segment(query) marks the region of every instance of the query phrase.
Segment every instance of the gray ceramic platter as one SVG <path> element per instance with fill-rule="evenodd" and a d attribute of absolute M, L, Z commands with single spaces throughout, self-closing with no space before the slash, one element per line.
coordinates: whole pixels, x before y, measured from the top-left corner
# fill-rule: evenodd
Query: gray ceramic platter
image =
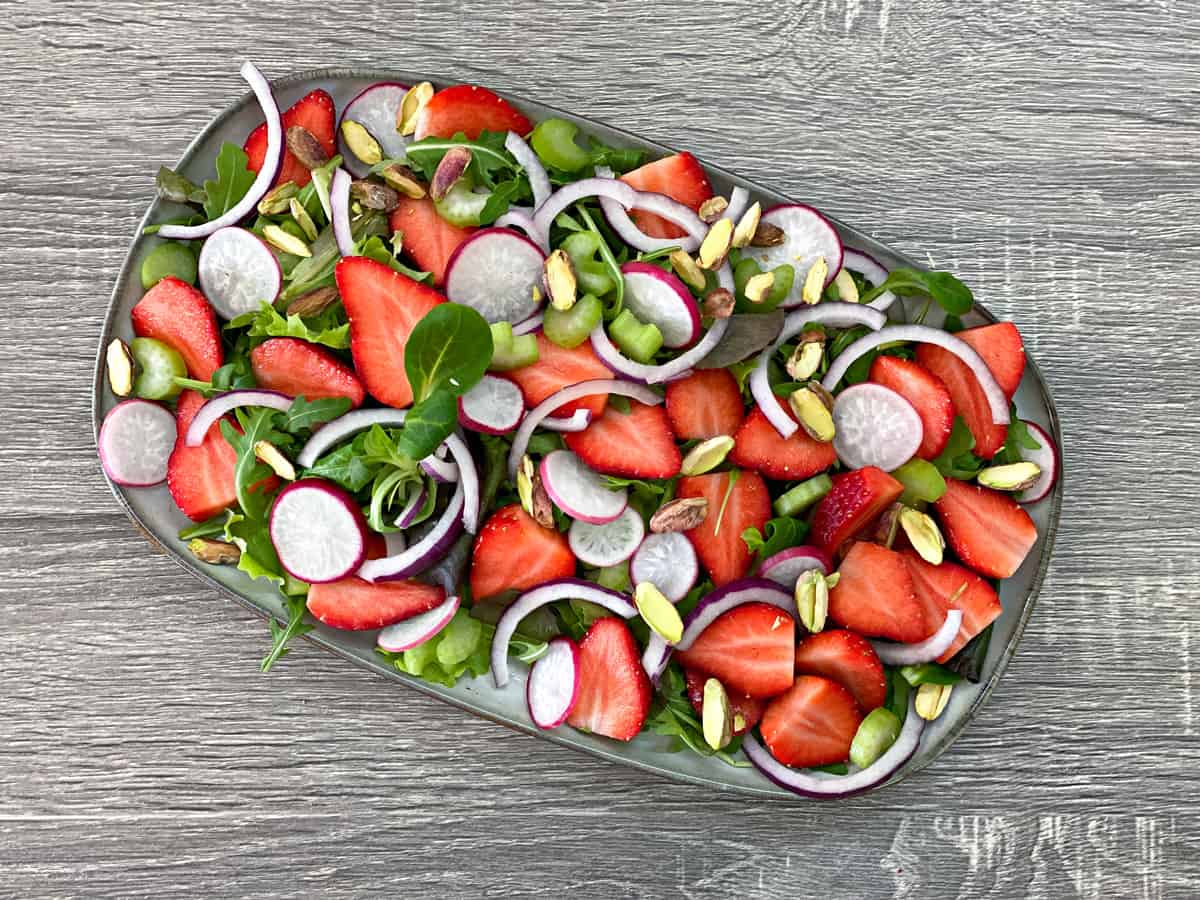
<path fill-rule="evenodd" d="M 646 733 L 626 744 L 564 728 L 542 733 L 530 723 L 525 704 L 525 667 L 514 663 L 514 680 L 503 690 L 495 690 L 489 677 L 462 680 L 450 689 L 396 672 L 374 653 L 374 632 L 346 632 L 319 626 L 308 639 L 362 667 L 498 723 L 607 760 L 682 781 L 758 797 L 800 799 L 769 782 L 753 768 L 737 768 L 687 752 L 668 752 L 668 738 Z M 882 786 L 897 782 L 930 764 L 953 743 L 988 697 L 1014 652 L 1032 610 L 1049 562 L 1061 505 L 1063 484 L 1062 471 L 1051 495 L 1027 508 L 1038 527 L 1039 539 L 1020 570 L 999 587 L 1004 612 L 995 624 L 981 683 L 956 687 L 947 711 L 924 731 L 919 751 Z M 207 566 L 193 559 L 176 534 L 190 522 L 174 506 L 165 485 L 144 489 L 127 489 L 112 484 L 113 492 L 139 529 L 188 572 L 262 616 L 281 617 L 282 603 L 272 585 L 252 580 L 231 567 Z M 100 341 L 93 390 L 94 432 L 116 401 L 105 383 L 102 350 L 113 337 L 132 339 L 129 311 L 142 295 L 139 276 L 141 262 L 159 240 L 141 235 L 143 226 L 179 215 L 183 208 L 155 200 L 145 214 L 116 283 Z M 249 92 L 218 115 L 188 147 L 176 168 L 198 184 L 211 175 L 218 148 L 227 140 L 239 145 L 262 118 L 253 97 Z M 280 109 L 285 109 L 310 90 L 321 88 L 332 94 L 339 110 L 363 88 L 381 80 L 412 84 L 430 77 L 395 71 L 326 70 L 304 72 L 273 83 Z M 1021 417 L 1044 426 L 1061 448 L 1059 422 L 1052 399 L 1032 357 L 1015 399 Z M 656 156 L 673 150 L 599 123 L 536 102 L 510 97 L 533 120 L 554 116 L 576 120 L 582 128 L 614 146 L 642 146 Z M 857 230 L 834 220 L 846 246 L 867 251 L 888 266 L 921 266 Z M 765 207 L 794 199 L 705 163 L 715 190 L 726 195 L 735 184 L 745 186 Z M 969 325 L 993 321 L 993 317 L 979 304 L 965 322 Z M 147 184 L 160 161 L 146 160 Z M 906 313 L 898 302 L 892 312 L 899 319 Z"/>

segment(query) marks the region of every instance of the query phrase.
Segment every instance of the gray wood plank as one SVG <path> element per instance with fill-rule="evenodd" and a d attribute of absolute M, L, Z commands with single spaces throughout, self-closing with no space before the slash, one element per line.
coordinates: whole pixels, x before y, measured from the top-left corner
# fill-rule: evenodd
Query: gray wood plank
<path fill-rule="evenodd" d="M 6 625 L 0 644 L 0 896 L 358 896 L 362 895 L 664 897 L 1190 897 L 1200 895 L 1200 686 L 1197 433 L 1200 127 L 1195 115 L 1200 29 L 1188 4 L 1112 0 L 958 5 L 861 0 L 758 5 L 729 3 L 379 4 L 106 2 L 3 3 L 0 84 L 0 301 L 5 339 L 0 345 L 0 606 Z M 168 162 L 241 87 L 235 70 L 249 56 L 273 76 L 319 65 L 391 65 L 549 99 L 778 186 L 966 278 L 995 313 L 1015 319 L 1052 385 L 1065 427 L 1068 489 L 1056 559 L 1020 651 L 980 719 L 938 763 L 898 788 L 838 805 L 751 804 L 616 768 L 477 721 L 302 646 L 268 678 L 256 673 L 266 629 L 147 548 L 112 502 L 96 466 L 88 422 L 92 358 L 109 291 L 160 162 Z"/>

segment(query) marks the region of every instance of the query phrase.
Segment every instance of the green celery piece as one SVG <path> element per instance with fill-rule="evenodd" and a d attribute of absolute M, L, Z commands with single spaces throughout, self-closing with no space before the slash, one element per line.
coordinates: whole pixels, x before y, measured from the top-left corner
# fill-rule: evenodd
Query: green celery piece
<path fill-rule="evenodd" d="M 918 502 L 935 503 L 946 491 L 945 479 L 935 466 L 927 460 L 914 458 L 893 471 L 891 475 L 904 485 L 904 492 L 900 498 L 901 503 L 912 506 Z"/>
<path fill-rule="evenodd" d="M 609 331 L 613 340 L 625 356 L 639 363 L 648 363 L 662 346 L 663 336 L 657 326 L 652 323 L 643 324 L 626 308 L 609 324 Z"/>
<path fill-rule="evenodd" d="M 797 515 L 822 498 L 832 489 L 832 481 L 829 475 L 822 473 L 796 485 L 776 499 L 773 506 L 775 513 L 779 516 L 793 516 Z"/>

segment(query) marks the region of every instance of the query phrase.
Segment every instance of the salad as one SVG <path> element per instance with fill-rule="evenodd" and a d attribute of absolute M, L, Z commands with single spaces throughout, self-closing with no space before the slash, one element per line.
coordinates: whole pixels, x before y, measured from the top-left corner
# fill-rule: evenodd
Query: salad
<path fill-rule="evenodd" d="M 721 197 L 694 156 L 608 146 L 561 118 L 536 122 L 484 87 L 373 84 L 338 112 L 329 94 L 316 89 L 280 113 L 268 82 L 249 62 L 242 68 L 265 118 L 240 147 L 226 142 L 202 186 L 163 167 L 156 186 L 178 215 L 155 226 L 126 340 L 106 347 L 108 384 L 116 397 L 97 438 L 104 472 L 121 487 L 165 486 L 187 520 L 178 538 L 205 565 L 229 565 L 277 585 L 286 609 L 261 668 L 268 671 L 313 624 L 374 632 L 378 652 L 399 671 L 446 685 L 474 677 L 501 691 L 526 690 L 529 719 L 540 729 L 575 728 L 621 742 L 647 732 L 673 737 L 679 748 L 758 770 L 804 796 L 846 796 L 884 780 L 916 751 L 924 725 L 943 714 L 958 682 L 979 680 L 993 621 L 1002 613 L 995 583 L 1016 573 L 1039 536 L 1024 506 L 1045 499 L 1056 480 L 1057 452 L 1046 430 L 1019 418 L 1013 399 L 1026 365 L 1021 335 L 1009 322 L 964 329 L 973 294 L 950 273 L 888 268 L 846 245 L 819 211 L 797 203 L 765 208 L 740 187 Z"/>

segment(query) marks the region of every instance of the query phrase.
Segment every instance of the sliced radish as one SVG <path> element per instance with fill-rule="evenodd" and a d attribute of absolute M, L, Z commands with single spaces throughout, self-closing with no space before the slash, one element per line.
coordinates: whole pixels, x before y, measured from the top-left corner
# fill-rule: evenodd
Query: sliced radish
<path fill-rule="evenodd" d="M 527 704 L 531 720 L 541 729 L 553 729 L 565 722 L 573 708 L 578 697 L 580 688 L 580 668 L 578 647 L 569 637 L 560 636 L 549 641 L 547 651 L 532 665 L 527 684 Z"/>
<path fill-rule="evenodd" d="M 393 652 L 402 652 L 423 644 L 442 631 L 450 622 L 460 607 L 461 602 L 458 596 L 452 595 L 441 604 L 433 609 L 383 628 L 377 636 L 377 646 L 384 651 Z"/>
<path fill-rule="evenodd" d="M 337 168 L 333 174 L 330 189 L 330 218 L 339 253 L 343 257 L 353 256 L 356 248 L 350 218 L 350 190 L 352 182 L 351 176 L 343 168 Z"/>
<path fill-rule="evenodd" d="M 833 569 L 832 562 L 827 554 L 819 548 L 810 546 L 801 546 L 782 550 L 763 561 L 759 568 L 758 574 L 773 581 L 790 590 L 794 590 L 800 575 L 807 571 L 816 570 L 827 576 Z"/>
<path fill-rule="evenodd" d="M 349 494 L 330 482 L 313 478 L 294 482 L 283 489 L 276 498 L 270 512 L 269 523 L 270 538 L 283 568 L 295 578 L 310 583 L 330 582 L 350 575 L 360 566 L 365 556 L 367 528 L 360 509 Z"/>
<path fill-rule="evenodd" d="M 428 499 L 428 490 L 423 481 L 418 490 L 413 493 L 402 508 L 394 523 L 395 527 L 402 529 L 408 528 L 412 525 Z M 407 544 L 398 543 L 394 546 L 389 542 L 387 549 L 387 555 L 392 556 L 404 551 Z M 391 538 L 391 534 L 385 536 Z"/>
<path fill-rule="evenodd" d="M 106 415 L 101 426 L 98 439 L 98 450 L 103 469 L 108 477 L 116 484 L 131 487 L 147 487 L 160 483 L 166 478 L 168 462 L 177 438 L 175 417 L 162 406 L 146 400 L 132 399 L 121 402 Z"/>
<path fill-rule="evenodd" d="M 842 267 L 846 269 L 860 274 L 872 287 L 876 287 L 885 281 L 889 273 L 888 269 L 878 262 L 875 258 L 864 252 L 847 248 L 844 251 Z M 868 306 L 881 310 L 888 310 L 898 297 L 892 291 L 886 291 L 870 302 Z"/>
<path fill-rule="evenodd" d="M 782 305 L 787 309 L 803 303 L 801 294 L 807 273 L 819 256 L 823 257 L 828 265 L 828 273 L 825 284 L 829 284 L 843 265 L 843 246 L 835 228 L 821 213 L 811 207 L 800 204 L 775 206 L 763 214 L 761 220 L 782 229 L 786 238 L 780 245 L 764 248 L 747 248 L 744 255 L 760 263 L 764 270 L 784 264 L 792 266 L 796 272 L 792 289 Z"/>
<path fill-rule="evenodd" d="M 545 257 L 540 248 L 530 240 L 510 230 L 492 227 L 479 230 L 457 248 L 448 263 L 444 290 L 449 300 L 472 307 L 490 323 L 503 322 L 521 322 L 537 313 Z"/>
<path fill-rule="evenodd" d="M 873 466 L 890 472 L 911 459 L 919 448 L 923 437 L 923 422 L 912 404 L 898 393 L 882 385 L 865 382 L 845 389 L 836 397 L 832 413 L 835 429 L 833 445 L 838 457 L 848 468 L 855 469 Z"/>
<path fill-rule="evenodd" d="M 347 104 L 339 121 L 338 134 L 338 149 L 344 160 L 343 164 L 355 177 L 362 178 L 369 174 L 370 166 L 360 161 L 350 150 L 341 133 L 341 124 L 348 120 L 356 122 L 364 127 L 379 144 L 385 159 L 403 159 L 410 138 L 400 135 L 397 129 L 398 115 L 402 100 L 410 87 L 396 82 L 380 82 L 366 88 Z"/>
<path fill-rule="evenodd" d="M 645 534 L 645 527 L 641 515 L 627 506 L 616 518 L 604 524 L 592 524 L 578 518 L 572 523 L 568 533 L 569 546 L 576 557 L 586 565 L 601 567 L 613 566 L 630 558 L 639 547 Z"/>
<path fill-rule="evenodd" d="M 503 434 L 516 428 L 525 412 L 523 396 L 518 386 L 510 380 L 486 373 L 478 383 L 459 399 L 459 421 L 464 427 L 475 431 L 492 434 Z"/>
<path fill-rule="evenodd" d="M 625 287 L 624 305 L 643 323 L 656 325 L 662 334 L 664 346 L 674 349 L 689 347 L 699 338 L 701 331 L 701 318 L 698 304 L 684 283 L 676 276 L 652 264 L 643 262 L 629 262 L 621 267 Z"/>
<path fill-rule="evenodd" d="M 292 405 L 293 399 L 287 395 L 274 391 L 255 389 L 238 389 L 218 395 L 208 400 L 197 412 L 190 424 L 185 436 L 185 445 L 191 447 L 199 446 L 204 440 L 211 426 L 223 416 L 238 408 L 249 406 L 266 407 L 285 412 Z"/>
<path fill-rule="evenodd" d="M 202 292 L 219 315 L 228 320 L 242 314 L 259 310 L 264 303 L 273 303 L 279 294 L 282 282 L 282 273 L 277 258 L 267 245 L 252 232 L 238 227 L 226 227 L 215 232 L 204 242 L 198 258 L 198 278 Z"/>
<path fill-rule="evenodd" d="M 602 477 L 590 468 L 575 454 L 568 450 L 556 450 L 544 457 L 539 470 L 542 482 L 551 500 L 564 512 L 573 518 L 592 524 L 605 524 L 618 518 L 627 506 L 627 492 L 624 488 L 614 491 L 607 488 Z"/>
<path fill-rule="evenodd" d="M 1025 425 L 1034 439 L 1041 445 L 1038 449 L 1019 448 L 1019 454 L 1023 460 L 1035 463 L 1041 470 L 1041 475 L 1030 487 L 1013 496 L 1021 503 L 1031 503 L 1039 501 L 1049 494 L 1057 480 L 1059 467 L 1059 455 L 1056 445 L 1046 430 L 1032 422 L 1024 421 Z"/>
<path fill-rule="evenodd" d="M 677 603 L 684 598 L 696 582 L 699 572 L 698 562 L 694 548 L 690 541 L 680 532 L 653 533 L 645 538 L 633 556 L 630 567 L 630 579 L 635 584 L 646 582 L 653 584 L 673 603 Z"/>
<path fill-rule="evenodd" d="M 547 417 L 540 422 L 540 427 L 550 431 L 563 432 L 577 432 L 585 430 L 591 422 L 592 416 L 591 410 L 586 408 L 577 410 L 568 417 Z"/>

